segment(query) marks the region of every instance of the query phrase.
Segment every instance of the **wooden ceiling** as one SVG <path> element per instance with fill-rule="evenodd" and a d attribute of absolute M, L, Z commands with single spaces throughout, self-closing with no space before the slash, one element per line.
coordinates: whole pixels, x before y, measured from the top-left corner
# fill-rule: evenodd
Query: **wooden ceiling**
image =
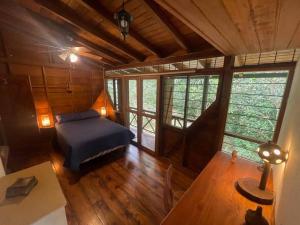
<path fill-rule="evenodd" d="M 122 0 L 16 0 L 2 0 L 0 5 L 16 3 L 24 9 L 20 17 L 20 10 L 10 8 L 10 12 L 0 16 L 10 20 L 8 15 L 12 15 L 11 20 L 27 22 L 36 26 L 36 30 L 39 30 L 51 35 L 60 46 L 64 44 L 83 47 L 91 52 L 81 54 L 108 67 L 108 68 L 125 64 L 155 60 L 162 58 L 199 53 L 200 52 L 208 52 L 208 56 L 220 55 L 219 51 L 181 21 L 151 0 L 129 0 L 125 1 L 125 8 L 134 18 L 130 28 L 130 33 L 124 42 L 116 22 L 113 17 L 114 13 L 121 9 L 122 4 Z"/>
<path fill-rule="evenodd" d="M 161 6 L 210 43 L 220 51 L 226 55 L 235 55 L 247 53 L 253 53 L 277 50 L 300 48 L 300 0 L 189 0 L 154 0 Z"/>
<path fill-rule="evenodd" d="M 208 58 L 222 54 L 227 55 L 235 55 L 285 49 L 300 48 L 300 0 L 193 0 L 189 1 L 183 0 L 125 0 L 125 8 L 134 18 L 130 28 L 130 33 L 124 42 L 122 38 L 113 14 L 121 9 L 122 0 L 2 0 L 0 5 L 3 12 L 0 17 L 0 21 L 7 20 L 14 25 L 14 20 L 20 22 L 26 22 L 37 27 L 33 29 L 20 26 L 27 33 L 34 29 L 47 35 L 51 34 L 51 42 L 58 43 L 59 46 L 83 46 L 85 50 L 82 55 L 109 68 L 124 65 L 178 56 L 184 56 L 197 53 L 207 53 Z M 22 15 L 17 7 L 10 7 L 8 12 L 3 6 L 7 4 L 17 4 L 23 8 Z"/>

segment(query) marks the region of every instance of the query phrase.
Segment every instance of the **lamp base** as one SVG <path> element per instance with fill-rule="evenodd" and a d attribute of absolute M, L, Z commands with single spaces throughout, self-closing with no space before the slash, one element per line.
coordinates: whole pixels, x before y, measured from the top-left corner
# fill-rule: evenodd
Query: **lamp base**
<path fill-rule="evenodd" d="M 240 194 L 241 194 L 247 198 L 258 203 L 268 205 L 272 205 L 273 201 L 273 194 L 271 191 L 267 190 L 263 190 L 259 189 L 259 181 L 256 180 L 251 178 L 240 178 L 236 183 L 236 188 Z"/>

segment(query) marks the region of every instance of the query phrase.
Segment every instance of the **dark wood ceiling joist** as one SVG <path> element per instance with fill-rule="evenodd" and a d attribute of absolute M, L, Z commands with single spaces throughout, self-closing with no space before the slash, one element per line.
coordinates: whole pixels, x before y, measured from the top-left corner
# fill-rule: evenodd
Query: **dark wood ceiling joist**
<path fill-rule="evenodd" d="M 81 0 L 80 2 L 87 8 L 96 12 L 100 16 L 107 21 L 116 28 L 119 29 L 118 25 L 114 18 L 113 14 L 106 9 L 100 2 L 101 1 L 87 0 Z M 143 37 L 137 32 L 131 28 L 129 30 L 129 36 L 130 36 L 136 40 L 140 44 L 148 50 L 153 54 L 159 57 L 163 57 L 162 56 L 158 49 L 151 43 Z"/>
<path fill-rule="evenodd" d="M 173 37 L 180 47 L 187 51 L 188 52 L 190 52 L 189 46 L 187 43 L 187 42 L 184 37 L 171 22 L 166 16 L 164 12 L 161 10 L 159 5 L 152 0 L 141 0 L 152 12 L 160 23 L 166 28 Z"/>
<path fill-rule="evenodd" d="M 48 0 L 35 0 L 35 2 L 55 15 L 64 21 L 82 30 L 87 32 L 100 39 L 114 48 L 122 52 L 130 57 L 139 61 L 143 61 L 145 58 L 145 56 L 139 52 L 126 45 L 121 41 L 113 36 L 107 33 L 106 31 L 88 24 L 82 21 L 75 12 L 64 4 L 56 0 L 46 1 Z"/>
<path fill-rule="evenodd" d="M 183 61 L 188 60 L 193 60 L 205 58 L 217 57 L 224 56 L 224 55 L 214 48 L 210 49 L 207 49 L 200 52 L 195 52 L 184 55 L 177 56 L 173 56 L 161 59 L 154 60 L 143 62 L 133 63 L 117 66 L 111 69 L 107 69 L 107 71 L 112 70 L 124 69 L 137 67 L 150 66 L 154 65 L 163 64 L 174 63 Z"/>
<path fill-rule="evenodd" d="M 61 25 L 55 22 L 43 17 L 42 15 L 35 13 L 37 12 L 30 11 L 30 9 L 28 9 L 29 12 L 33 19 L 34 19 L 38 22 L 48 30 L 50 31 L 54 31 L 68 38 L 66 41 L 73 45 L 79 44 L 78 45 L 88 48 L 97 55 L 98 55 L 103 57 L 101 61 L 99 61 L 99 63 L 103 63 L 109 65 L 109 66 L 113 66 L 116 64 L 111 61 L 106 59 L 106 58 L 110 58 L 115 61 L 122 64 L 127 63 L 128 63 L 128 61 L 122 57 L 121 57 L 113 52 L 95 44 L 92 42 L 83 38 L 72 31 L 67 29 Z"/>

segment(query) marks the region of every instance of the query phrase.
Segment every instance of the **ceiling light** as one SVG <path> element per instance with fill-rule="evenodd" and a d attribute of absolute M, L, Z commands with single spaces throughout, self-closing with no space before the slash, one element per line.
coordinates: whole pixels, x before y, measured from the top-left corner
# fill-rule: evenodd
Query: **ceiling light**
<path fill-rule="evenodd" d="M 122 35 L 125 41 L 126 36 L 129 34 L 129 28 L 131 21 L 132 23 L 133 18 L 125 9 L 124 4 L 124 0 L 123 1 L 123 6 L 121 10 L 117 13 L 114 14 L 114 18 L 117 22 Z"/>
<path fill-rule="evenodd" d="M 72 53 L 71 53 L 69 57 L 71 63 L 74 63 L 78 61 L 78 56 L 76 54 Z"/>

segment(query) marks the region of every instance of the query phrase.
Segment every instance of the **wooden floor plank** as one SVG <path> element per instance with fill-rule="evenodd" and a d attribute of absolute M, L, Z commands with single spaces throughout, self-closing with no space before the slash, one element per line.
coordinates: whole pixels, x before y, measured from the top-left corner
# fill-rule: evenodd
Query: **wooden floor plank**
<path fill-rule="evenodd" d="M 82 166 L 80 173 L 76 173 L 72 172 L 63 166 L 64 156 L 57 150 L 55 150 L 49 145 L 49 151 L 48 157 L 29 159 L 33 162 L 39 163 L 46 160 L 51 160 L 57 176 L 67 200 L 66 212 L 69 225 L 158 225 L 166 215 L 163 203 L 163 180 L 170 161 L 155 157 L 131 145 L 126 152 L 116 152 L 92 161 Z M 175 190 L 184 191 L 191 185 L 193 178 L 175 168 L 172 182 Z M 18 164 L 18 168 L 22 170 L 22 165 Z M 28 163 L 23 165 L 27 167 Z"/>

